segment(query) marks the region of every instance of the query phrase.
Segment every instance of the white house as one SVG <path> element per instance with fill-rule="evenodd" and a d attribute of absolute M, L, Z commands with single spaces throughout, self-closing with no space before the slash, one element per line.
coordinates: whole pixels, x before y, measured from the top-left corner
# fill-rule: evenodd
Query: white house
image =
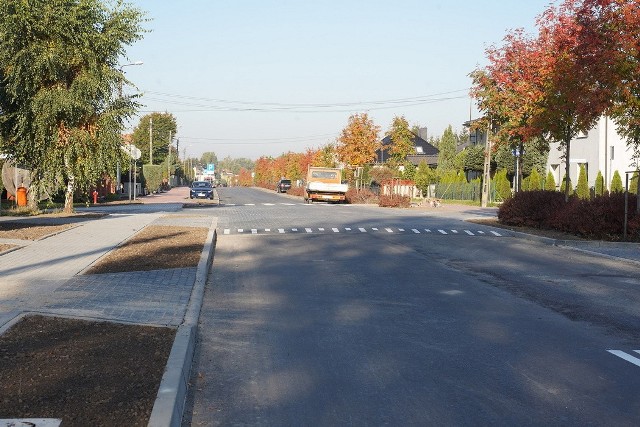
<path fill-rule="evenodd" d="M 624 186 L 625 180 L 625 172 L 633 172 L 632 159 L 632 150 L 627 147 L 626 140 L 617 133 L 615 123 L 609 118 L 603 116 L 589 132 L 579 135 L 571 141 L 569 165 L 570 169 L 570 179 L 574 188 L 577 183 L 580 165 L 585 165 L 590 188 L 594 186 L 598 171 L 602 173 L 607 188 L 609 188 L 614 172 L 618 170 Z M 566 162 L 562 157 L 565 150 L 559 150 L 560 143 L 551 143 L 546 173 L 551 170 L 558 188 L 564 176 Z"/>
<path fill-rule="evenodd" d="M 605 183 L 605 187 L 609 189 L 614 172 L 618 171 L 622 179 L 623 185 L 625 184 L 625 173 L 631 172 L 635 169 L 632 165 L 632 150 L 627 147 L 626 140 L 617 133 L 615 123 L 609 118 L 603 116 L 589 132 L 579 135 L 570 142 L 570 179 L 574 188 L 577 183 L 580 165 L 585 165 L 589 186 L 594 188 L 598 170 L 602 173 Z M 546 176 L 550 170 L 559 189 L 565 173 L 565 161 L 563 157 L 564 150 L 559 150 L 560 143 L 551 143 L 546 169 L 543 176 Z M 486 144 L 486 132 L 478 129 L 470 132 L 470 144 Z M 469 127 L 470 122 L 465 122 L 465 126 Z"/>

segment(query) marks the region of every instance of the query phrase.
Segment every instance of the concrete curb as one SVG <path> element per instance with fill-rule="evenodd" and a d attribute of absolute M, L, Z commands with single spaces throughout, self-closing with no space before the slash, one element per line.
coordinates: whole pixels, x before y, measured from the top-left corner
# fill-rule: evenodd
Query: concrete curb
<path fill-rule="evenodd" d="M 604 258 L 632 264 L 636 266 L 640 266 L 640 261 L 628 258 L 620 257 L 599 252 L 594 250 L 590 250 L 590 248 L 597 248 L 623 246 L 640 247 L 638 243 L 622 242 L 588 241 L 576 240 L 557 239 L 534 235 L 502 228 L 487 226 L 502 231 L 506 230 L 513 234 L 516 238 L 540 243 L 552 246 L 556 246 L 566 248 L 577 251 L 599 256 Z"/>
<path fill-rule="evenodd" d="M 154 427 L 177 426 L 181 425 L 194 355 L 198 321 L 204 297 L 206 282 L 214 251 L 217 238 L 217 219 L 213 218 L 211 222 L 208 235 L 197 267 L 196 276 L 194 284 L 183 322 L 178 328 L 156 399 L 151 414 L 148 425 Z"/>

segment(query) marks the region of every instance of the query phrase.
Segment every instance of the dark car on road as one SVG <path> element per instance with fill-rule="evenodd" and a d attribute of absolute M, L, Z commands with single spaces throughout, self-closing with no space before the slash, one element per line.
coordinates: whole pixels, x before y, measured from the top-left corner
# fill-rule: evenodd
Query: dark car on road
<path fill-rule="evenodd" d="M 213 188 L 211 183 L 207 181 L 194 181 L 191 186 L 190 193 L 190 199 L 198 198 L 209 199 L 213 200 Z"/>
<path fill-rule="evenodd" d="M 281 193 L 286 193 L 291 187 L 291 180 L 287 179 L 280 179 L 277 184 L 276 187 L 276 192 Z"/>

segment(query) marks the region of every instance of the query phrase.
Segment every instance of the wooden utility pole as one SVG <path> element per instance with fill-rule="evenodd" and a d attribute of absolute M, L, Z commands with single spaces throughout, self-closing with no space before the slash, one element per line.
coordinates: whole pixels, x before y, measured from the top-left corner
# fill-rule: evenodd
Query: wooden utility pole
<path fill-rule="evenodd" d="M 485 158 L 483 176 L 482 188 L 482 192 L 481 207 L 487 207 L 489 202 L 490 186 L 490 173 L 491 151 L 491 122 L 490 120 L 487 129 L 487 134 L 485 150 Z"/>

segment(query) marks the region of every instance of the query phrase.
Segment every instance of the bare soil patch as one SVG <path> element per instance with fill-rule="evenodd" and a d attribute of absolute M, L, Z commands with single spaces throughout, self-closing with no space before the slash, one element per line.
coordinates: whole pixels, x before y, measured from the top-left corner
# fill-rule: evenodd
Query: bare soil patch
<path fill-rule="evenodd" d="M 61 418 L 63 426 L 105 426 L 109 425 L 146 426 L 148 421 L 175 335 L 175 329 L 169 328 L 139 326 L 35 316 L 27 316 L 0 337 L 0 382 L 2 389 L 0 400 L 0 418 Z"/>
<path fill-rule="evenodd" d="M 90 268 L 85 274 L 113 273 L 117 272 L 138 271 L 191 267 L 197 267 L 209 229 L 201 227 L 152 226 L 147 227 L 123 244 L 109 253 Z"/>
<path fill-rule="evenodd" d="M 74 226 L 74 224 L 39 224 L 20 222 L 7 221 L 5 222 L 0 222 L 0 238 L 26 240 L 37 240 L 49 235 L 64 231 Z"/>

